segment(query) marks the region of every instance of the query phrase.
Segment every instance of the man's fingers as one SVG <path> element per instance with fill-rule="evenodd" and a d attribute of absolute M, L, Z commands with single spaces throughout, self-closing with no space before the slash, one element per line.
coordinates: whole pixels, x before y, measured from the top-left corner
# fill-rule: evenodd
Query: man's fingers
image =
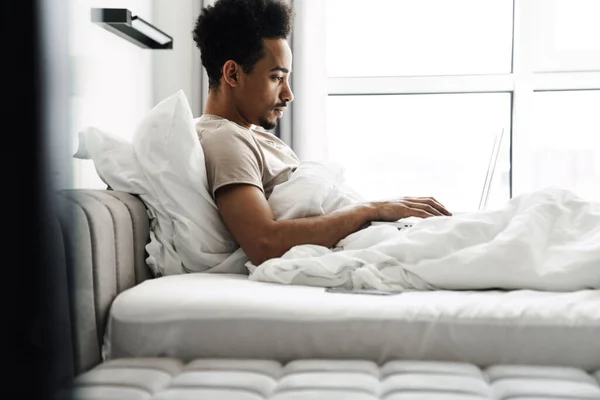
<path fill-rule="evenodd" d="M 436 199 L 432 197 L 428 197 L 428 199 L 435 203 L 434 204 L 438 206 L 437 208 L 442 212 L 447 215 L 451 215 L 451 213 Z"/>
<path fill-rule="evenodd" d="M 433 216 L 440 216 L 444 215 L 441 211 L 437 209 L 432 205 L 428 204 L 425 202 L 420 202 L 414 201 L 410 200 L 412 201 L 404 201 L 407 206 L 425 211 Z"/>
<path fill-rule="evenodd" d="M 408 198 L 409 201 L 412 201 L 421 203 L 425 203 L 433 207 L 441 213 L 441 215 L 445 215 L 449 216 L 452 215 L 445 207 L 434 198 L 432 197 L 418 197 L 416 198 Z"/>
<path fill-rule="evenodd" d="M 438 209 L 445 215 L 451 216 L 453 214 L 447 210 L 438 200 L 432 197 L 429 198 L 439 206 L 439 208 Z"/>
<path fill-rule="evenodd" d="M 411 215 L 409 216 L 425 218 L 433 217 L 435 215 L 430 213 L 425 210 L 418 208 L 407 207 L 408 210 Z"/>

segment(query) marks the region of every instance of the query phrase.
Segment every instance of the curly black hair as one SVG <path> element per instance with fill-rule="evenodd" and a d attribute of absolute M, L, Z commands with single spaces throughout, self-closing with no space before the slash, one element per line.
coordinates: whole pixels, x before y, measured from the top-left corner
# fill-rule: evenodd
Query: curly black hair
<path fill-rule="evenodd" d="M 193 32 L 193 38 L 201 53 L 202 64 L 206 68 L 209 79 L 209 88 L 218 87 L 222 73 L 222 67 L 227 60 L 233 60 L 240 64 L 244 72 L 250 73 L 258 61 L 264 57 L 264 50 L 263 39 L 284 39 L 289 36 L 294 15 L 291 5 L 282 0 L 217 0 L 214 5 L 205 7 L 197 19 Z"/>

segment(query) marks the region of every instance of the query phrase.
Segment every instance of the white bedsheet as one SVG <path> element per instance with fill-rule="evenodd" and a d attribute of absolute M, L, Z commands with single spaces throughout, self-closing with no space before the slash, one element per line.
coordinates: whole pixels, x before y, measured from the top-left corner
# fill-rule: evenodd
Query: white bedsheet
<path fill-rule="evenodd" d="M 129 357 L 173 357 L 183 360 L 199 358 L 264 358 L 285 362 L 296 359 L 334 358 L 339 359 L 366 359 L 380 364 L 394 359 L 413 360 L 441 360 L 473 363 L 480 366 L 496 364 L 558 365 L 595 370 L 600 369 L 600 289 L 558 293 L 526 290 L 508 291 L 412 291 L 389 296 L 380 296 L 330 293 L 319 287 L 283 285 L 249 281 L 247 275 L 192 273 L 149 279 L 119 294 L 111 305 L 104 345 L 105 359 Z"/>
<path fill-rule="evenodd" d="M 399 231 L 391 226 L 371 226 L 348 236 L 331 249 L 313 245 L 296 246 L 279 258 L 266 261 L 257 268 L 250 263 L 246 264 L 250 272 L 249 280 L 287 284 L 318 286 L 339 286 L 397 291 L 443 289 L 527 289 L 553 291 L 572 291 L 589 288 L 600 289 L 600 203 L 585 200 L 566 190 L 550 188 L 514 197 L 500 209 L 443 217 L 435 217 L 422 220 L 410 229 Z M 310 162 L 301 164 L 289 181 L 276 187 L 269 201 L 278 219 L 294 218 L 325 213 L 363 199 L 344 183 L 343 170 L 334 165 Z"/>

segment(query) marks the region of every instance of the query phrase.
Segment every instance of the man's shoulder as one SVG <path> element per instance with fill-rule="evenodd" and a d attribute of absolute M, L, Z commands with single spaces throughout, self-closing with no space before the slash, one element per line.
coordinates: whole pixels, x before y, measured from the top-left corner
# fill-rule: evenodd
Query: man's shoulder
<path fill-rule="evenodd" d="M 224 118 L 215 118 L 203 115 L 203 116 L 194 120 L 195 124 L 195 129 L 202 144 L 222 143 L 220 142 L 228 143 L 241 141 L 246 142 L 250 141 L 252 137 L 250 131 Z"/>

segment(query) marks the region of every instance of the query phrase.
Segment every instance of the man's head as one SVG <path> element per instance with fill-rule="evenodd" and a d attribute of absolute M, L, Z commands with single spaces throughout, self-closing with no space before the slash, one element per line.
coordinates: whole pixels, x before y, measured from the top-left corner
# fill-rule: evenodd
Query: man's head
<path fill-rule="evenodd" d="M 197 20 L 193 33 L 193 38 L 201 52 L 202 63 L 208 74 L 210 91 L 226 93 L 236 112 L 247 124 L 259 125 L 266 129 L 272 129 L 288 103 L 294 99 L 289 84 L 289 76 L 291 71 L 292 57 L 291 51 L 286 39 L 291 31 L 293 12 L 290 5 L 281 0 L 217 0 L 213 6 L 205 7 Z"/>

